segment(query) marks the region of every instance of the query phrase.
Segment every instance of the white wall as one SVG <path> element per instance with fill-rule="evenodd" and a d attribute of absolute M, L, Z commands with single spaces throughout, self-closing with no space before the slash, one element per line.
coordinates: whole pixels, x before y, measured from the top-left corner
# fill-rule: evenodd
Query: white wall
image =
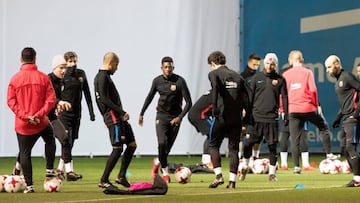
<path fill-rule="evenodd" d="M 142 155 L 157 154 L 157 146 L 155 130 L 155 106 L 157 102 L 156 96 L 145 114 L 144 127 L 139 127 L 137 123 L 138 116 L 151 84 L 153 78 L 161 74 L 160 61 L 163 56 L 168 55 L 174 57 L 175 73 L 182 75 L 186 79 L 194 103 L 205 90 L 210 88 L 207 76 L 209 69 L 207 62 L 207 55 L 214 50 L 222 50 L 227 56 L 229 66 L 238 71 L 239 63 L 239 33 L 238 29 L 239 15 L 239 0 L 231 0 L 101 0 L 65 0 L 61 1 L 47 0 L 0 0 L 0 39 L 1 43 L 0 56 L 1 97 L 0 128 L 0 156 L 16 156 L 18 149 L 16 135 L 14 131 L 14 116 L 7 106 L 6 102 L 7 86 L 11 76 L 19 70 L 20 64 L 20 51 L 27 46 L 35 47 L 37 54 L 37 62 L 40 70 L 46 73 L 50 72 L 51 60 L 53 56 L 71 50 L 75 51 L 79 56 L 79 62 L 78 67 L 86 71 L 93 97 L 93 79 L 102 62 L 103 55 L 109 51 L 115 51 L 120 57 L 120 64 L 118 72 L 113 76 L 121 96 L 124 108 L 130 115 L 130 122 L 135 133 L 138 145 L 137 153 Z M 103 126 L 102 118 L 93 99 L 96 118 L 95 122 L 90 121 L 87 106 L 83 101 L 83 115 L 79 139 L 75 144 L 73 155 L 106 155 L 111 151 L 107 129 Z M 205 137 L 198 134 L 189 123 L 186 116 L 171 154 L 200 154 L 202 150 L 202 144 Z M 33 151 L 33 155 L 43 155 L 43 141 L 38 141 Z M 59 146 L 56 153 L 59 154 Z"/>

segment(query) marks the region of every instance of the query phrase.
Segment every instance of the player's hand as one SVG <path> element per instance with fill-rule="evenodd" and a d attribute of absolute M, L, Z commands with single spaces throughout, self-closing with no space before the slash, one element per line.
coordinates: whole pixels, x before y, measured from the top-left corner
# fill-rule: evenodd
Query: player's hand
<path fill-rule="evenodd" d="M 181 122 L 181 119 L 178 117 L 176 117 L 170 121 L 170 124 L 173 126 L 179 126 Z"/>
<path fill-rule="evenodd" d="M 123 115 L 123 120 L 126 121 L 127 121 L 131 118 L 130 117 L 128 113 L 125 113 L 124 117 Z"/>
<path fill-rule="evenodd" d="M 59 112 L 64 111 L 69 111 L 71 108 L 72 107 L 70 103 L 66 101 L 62 101 L 62 100 L 58 102 L 57 108 Z"/>
<path fill-rule="evenodd" d="M 32 125 L 38 125 L 40 123 L 40 119 L 36 116 L 28 116 L 28 123 Z"/>
<path fill-rule="evenodd" d="M 140 126 L 143 126 L 143 121 L 144 117 L 143 116 L 139 116 L 138 123 Z"/>

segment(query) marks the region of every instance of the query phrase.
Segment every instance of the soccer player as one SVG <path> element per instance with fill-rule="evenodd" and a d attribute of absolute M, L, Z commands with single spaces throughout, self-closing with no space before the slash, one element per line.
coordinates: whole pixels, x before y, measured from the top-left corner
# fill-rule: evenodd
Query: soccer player
<path fill-rule="evenodd" d="M 147 108 L 150 104 L 155 94 L 159 93 L 160 96 L 158 101 L 156 119 L 156 131 L 158 142 L 158 159 L 156 156 L 153 161 L 152 176 L 154 178 L 158 174 L 159 164 L 161 164 L 164 182 L 170 183 L 170 179 L 168 165 L 168 156 L 175 141 L 183 118 L 192 106 L 192 103 L 188 87 L 184 79 L 180 76 L 173 73 L 174 67 L 172 57 L 167 56 L 162 58 L 161 65 L 162 74 L 153 79 L 152 85 L 141 110 L 138 122 L 141 127 L 143 124 L 144 114 Z M 184 108 L 182 109 L 183 100 L 185 100 L 186 104 Z"/>
<path fill-rule="evenodd" d="M 109 179 L 110 174 L 118 161 L 123 151 L 123 144 L 127 146 L 122 158 L 121 167 L 115 182 L 128 188 L 130 185 L 125 176 L 137 146 L 132 128 L 128 122 L 130 118 L 128 113 L 124 111 L 120 98 L 120 96 L 113 81 L 112 82 L 111 76 L 118 70 L 119 58 L 113 51 L 105 54 L 102 66 L 98 72 L 94 80 L 94 85 L 96 101 L 98 108 L 109 131 L 110 140 L 112 147 L 112 151 L 107 160 L 106 165 L 98 186 L 104 188 L 111 189 L 118 188 L 112 184 Z"/>
<path fill-rule="evenodd" d="M 62 100 L 69 102 L 71 104 L 71 108 L 67 110 L 60 112 L 59 118 L 65 127 L 68 132 L 69 138 L 69 143 L 65 145 L 62 145 L 62 151 L 68 154 L 67 160 L 60 159 L 59 162 L 57 172 L 61 174 L 63 171 L 64 166 L 67 173 L 66 174 L 66 179 L 69 181 L 75 181 L 82 178 L 82 175 L 75 173 L 73 168 L 72 149 L 74 145 L 75 140 L 78 139 L 79 133 L 80 124 L 81 116 L 81 108 L 82 94 L 84 93 L 90 116 L 90 120 L 93 121 L 95 120 L 95 114 L 94 114 L 91 96 L 85 72 L 84 70 L 77 68 L 77 60 L 78 58 L 76 52 L 67 52 L 63 55 L 67 63 L 67 70 L 64 77 L 62 91 L 61 96 Z"/>
<path fill-rule="evenodd" d="M 288 164 L 287 160 L 288 156 L 288 150 L 290 135 L 289 125 L 285 125 L 287 126 L 282 125 L 281 127 L 280 144 L 280 151 L 281 169 L 284 170 L 288 170 Z M 314 170 L 316 169 L 311 166 L 310 167 L 309 158 L 307 135 L 308 131 L 307 132 L 307 127 L 308 123 L 306 122 L 305 122 L 303 131 L 304 135 L 300 136 L 301 137 L 300 144 L 299 143 L 300 148 L 302 164 L 302 170 Z M 291 54 L 289 54 L 288 59 L 289 66 L 285 68 L 280 71 L 280 75 L 284 75 L 282 74 L 293 67 L 292 62 Z M 284 117 L 284 110 L 281 104 L 280 105 L 280 114 L 283 119 Z"/>
<path fill-rule="evenodd" d="M 31 193 L 35 192 L 33 184 L 33 175 L 31 157 L 31 153 L 32 149 L 39 137 L 42 137 L 45 143 L 46 171 L 46 176 L 50 177 L 57 176 L 53 168 L 55 156 L 56 146 L 52 128 L 49 122 L 48 114 L 55 105 L 56 100 L 55 93 L 48 76 L 38 70 L 36 63 L 36 52 L 32 47 L 27 47 L 22 50 L 21 57 L 21 61 L 22 65 L 19 72 L 14 75 L 9 82 L 7 96 L 7 103 L 9 107 L 15 114 L 15 129 L 17 136 L 19 147 L 20 161 L 26 183 L 26 187 L 23 193 Z"/>
<path fill-rule="evenodd" d="M 222 173 L 221 160 L 219 149 L 225 137 L 225 135 L 228 136 L 228 145 L 230 161 L 229 174 L 229 183 L 226 188 L 235 188 L 235 182 L 239 161 L 238 153 L 239 149 L 240 135 L 242 127 L 242 113 L 243 109 L 246 109 L 247 117 L 251 115 L 249 107 L 251 103 L 250 99 L 252 94 L 250 89 L 240 74 L 230 69 L 226 66 L 226 57 L 221 51 L 213 51 L 208 57 L 208 62 L 211 70 L 208 75 L 212 89 L 212 118 L 210 127 L 209 142 L 210 153 L 215 175 L 215 179 L 209 186 L 209 188 L 215 188 L 224 183 L 224 181 Z"/>
<path fill-rule="evenodd" d="M 360 91 L 360 83 L 351 72 L 345 71 L 342 67 L 340 59 L 335 55 L 330 55 L 325 61 L 325 65 L 327 73 L 331 76 L 336 78 L 337 82 L 335 84 L 335 91 L 338 98 L 340 109 L 339 115 L 343 118 L 342 128 L 346 138 L 345 141 L 345 156 L 352 170 L 353 174 L 353 178 L 350 182 L 345 185 L 345 187 L 360 187 L 360 159 L 359 155 L 357 151 L 357 146 L 359 142 L 360 132 L 360 112 L 359 99 L 358 95 Z"/>
<path fill-rule="evenodd" d="M 258 69 L 260 65 L 261 57 L 258 55 L 254 53 L 248 57 L 247 65 L 241 75 L 248 84 L 250 84 L 254 75 L 256 74 Z M 256 159 L 257 158 L 259 158 L 260 152 L 260 143 L 255 143 L 252 150 L 252 157 Z M 246 135 L 246 130 L 244 129 L 241 134 L 240 142 L 239 147 L 239 158 L 241 159 L 243 155 L 242 153 L 243 151 L 243 138 L 245 133 Z M 249 132 L 253 134 L 257 132 Z"/>
<path fill-rule="evenodd" d="M 188 113 L 188 118 L 191 124 L 196 128 L 197 132 L 201 133 L 202 135 L 206 135 L 206 139 L 205 139 L 203 144 L 202 165 L 205 166 L 210 169 L 213 169 L 210 153 L 209 146 L 209 141 L 210 127 L 212 111 L 212 100 L 211 91 L 206 91 L 195 103 L 191 108 Z"/>
<path fill-rule="evenodd" d="M 288 125 L 288 105 L 286 81 L 283 77 L 276 73 L 276 68 L 278 64 L 278 59 L 275 53 L 267 53 L 264 59 L 264 70 L 254 75 L 252 80 L 250 86 L 254 93 L 252 101 L 253 101 L 252 115 L 255 122 L 254 128 L 255 134 L 251 134 L 249 139 L 246 140 L 244 151 L 244 162 L 245 166 L 240 176 L 240 181 L 244 180 L 249 169 L 248 163 L 251 153 L 252 146 L 256 143 L 260 143 L 264 138 L 267 144 L 270 154 L 269 181 L 276 181 L 278 180 L 275 174 L 277 158 L 277 144 L 279 140 L 278 133 L 279 112 L 278 112 L 280 105 L 280 96 L 281 96 L 284 109 L 284 125 Z"/>
<path fill-rule="evenodd" d="M 293 67 L 283 73 L 283 76 L 286 80 L 288 92 L 289 112 L 289 126 L 291 141 L 291 150 L 294 163 L 294 174 L 301 174 L 301 169 L 299 165 L 300 149 L 300 144 L 301 136 L 307 135 L 303 133 L 304 123 L 308 121 L 312 123 L 318 127 L 322 138 L 325 152 L 327 158 L 334 159 L 338 158 L 338 156 L 331 153 L 330 133 L 326 122 L 322 114 L 318 99 L 318 94 L 314 77 L 312 71 L 303 66 L 304 59 L 300 50 L 294 50 L 289 53 L 289 58 L 292 62 Z"/>

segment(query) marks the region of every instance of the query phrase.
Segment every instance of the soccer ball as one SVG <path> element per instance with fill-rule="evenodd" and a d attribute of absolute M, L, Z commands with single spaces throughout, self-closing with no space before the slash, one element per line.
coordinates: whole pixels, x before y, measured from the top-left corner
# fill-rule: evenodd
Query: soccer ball
<path fill-rule="evenodd" d="M 343 173 L 347 174 L 352 172 L 352 170 L 347 160 L 343 160 L 345 161 L 342 161 L 342 173 Z"/>
<path fill-rule="evenodd" d="M 1 175 L 0 178 L 0 192 L 5 192 L 4 183 L 5 185 L 5 180 L 7 179 L 8 175 Z"/>
<path fill-rule="evenodd" d="M 265 159 L 267 158 L 263 159 L 258 159 L 254 160 L 252 165 L 251 166 L 252 172 L 255 174 L 263 174 L 268 173 L 269 167 L 269 159 Z"/>
<path fill-rule="evenodd" d="M 340 173 L 340 172 L 342 168 L 342 163 L 341 161 L 336 159 L 337 160 L 330 160 L 334 163 L 332 165 L 331 163 L 330 170 L 330 174 L 336 174 Z"/>
<path fill-rule="evenodd" d="M 62 189 L 62 182 L 60 178 L 56 177 L 47 177 L 46 179 L 45 177 L 44 184 L 44 190 L 48 192 L 60 192 Z"/>
<path fill-rule="evenodd" d="M 13 176 L 9 176 L 5 179 L 4 186 L 5 191 L 9 193 L 23 192 L 25 190 L 26 186 L 25 180 L 23 176 L 15 175 Z"/>
<path fill-rule="evenodd" d="M 185 184 L 189 182 L 190 182 L 192 173 L 190 169 L 188 167 L 180 166 L 182 167 L 178 167 L 175 171 L 175 179 L 178 183 Z"/>
<path fill-rule="evenodd" d="M 334 166 L 334 162 L 332 160 L 328 159 L 325 159 L 320 162 L 319 167 L 320 173 L 325 174 L 329 174 L 332 169 L 332 168 L 336 167 Z"/>

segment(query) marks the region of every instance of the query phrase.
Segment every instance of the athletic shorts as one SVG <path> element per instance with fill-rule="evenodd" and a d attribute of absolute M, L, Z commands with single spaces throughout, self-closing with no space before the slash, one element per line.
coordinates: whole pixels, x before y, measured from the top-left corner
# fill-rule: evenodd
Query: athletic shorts
<path fill-rule="evenodd" d="M 262 143 L 260 142 L 264 139 L 265 142 L 269 145 L 278 143 L 279 139 L 278 132 L 278 123 L 268 123 L 256 122 L 254 128 L 255 126 L 256 133 L 252 135 L 251 136 L 252 143 Z"/>
<path fill-rule="evenodd" d="M 124 143 L 125 144 L 128 144 L 135 141 L 135 139 L 133 131 L 130 124 L 127 122 L 122 122 L 115 125 L 110 126 L 108 127 L 109 131 L 110 141 L 112 146 L 115 147 L 122 147 Z M 125 140 L 122 140 L 121 137 L 125 137 Z"/>

